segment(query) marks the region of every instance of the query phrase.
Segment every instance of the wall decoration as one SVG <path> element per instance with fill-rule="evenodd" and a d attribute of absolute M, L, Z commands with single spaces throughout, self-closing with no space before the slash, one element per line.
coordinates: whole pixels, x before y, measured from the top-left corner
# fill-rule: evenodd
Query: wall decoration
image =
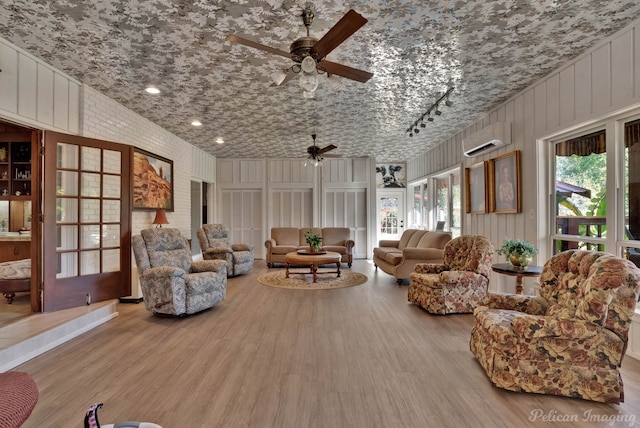
<path fill-rule="evenodd" d="M 517 213 L 521 212 L 520 151 L 514 151 L 493 159 L 489 161 L 490 199 L 490 208 L 492 212 L 501 213 Z"/>
<path fill-rule="evenodd" d="M 134 147 L 133 172 L 133 189 L 132 193 L 134 210 L 155 210 L 161 208 L 167 211 L 174 211 L 173 161 L 153 154 Z"/>
<path fill-rule="evenodd" d="M 488 212 L 488 202 L 487 181 L 487 162 L 485 161 L 473 165 L 465 169 L 466 197 L 466 213 L 483 213 Z"/>
<path fill-rule="evenodd" d="M 377 188 L 405 188 L 406 184 L 405 168 L 405 164 L 376 164 L 376 184 Z"/>

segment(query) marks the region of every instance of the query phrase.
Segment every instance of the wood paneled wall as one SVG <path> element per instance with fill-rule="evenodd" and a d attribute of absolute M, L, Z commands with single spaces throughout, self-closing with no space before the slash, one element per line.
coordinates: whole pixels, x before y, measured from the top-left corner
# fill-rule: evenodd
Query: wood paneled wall
<path fill-rule="evenodd" d="M 263 235 L 262 242 L 268 238 L 272 227 L 349 227 L 356 242 L 356 257 L 365 258 L 371 241 L 368 237 L 369 208 L 372 185 L 374 176 L 373 164 L 370 159 L 359 158 L 355 159 L 327 159 L 322 168 L 304 167 L 304 159 L 277 159 L 257 160 L 235 159 L 217 159 L 217 182 L 219 194 L 235 193 L 250 189 L 259 190 L 263 196 L 262 213 Z M 226 207 L 220 206 L 218 213 L 225 213 L 224 217 L 237 219 L 241 217 L 241 213 L 228 212 Z M 226 202 L 220 199 L 220 205 Z"/>
<path fill-rule="evenodd" d="M 521 238 L 541 243 L 540 261 L 548 258 L 549 248 L 547 225 L 544 219 L 548 214 L 544 199 L 544 190 L 547 186 L 547 165 L 546 148 L 542 140 L 550 135 L 601 119 L 608 115 L 630 108 L 640 103 L 640 23 L 636 22 L 542 79 L 492 110 L 487 115 L 470 126 L 460 131 L 433 149 L 407 162 L 407 181 L 414 181 L 462 163 L 464 167 L 519 149 L 522 155 L 522 212 L 518 214 L 466 214 L 463 219 L 463 233 L 488 236 L 498 246 L 505 238 Z M 461 144 L 463 138 L 496 121 L 507 121 L 512 123 L 512 143 L 496 151 L 474 158 L 463 157 Z M 496 277 L 492 284 L 499 283 L 498 288 L 503 288 L 502 280 Z"/>
<path fill-rule="evenodd" d="M 81 83 L 55 69 L 7 41 L 0 38 L 0 115 L 41 129 L 54 130 L 74 134 L 79 133 Z"/>

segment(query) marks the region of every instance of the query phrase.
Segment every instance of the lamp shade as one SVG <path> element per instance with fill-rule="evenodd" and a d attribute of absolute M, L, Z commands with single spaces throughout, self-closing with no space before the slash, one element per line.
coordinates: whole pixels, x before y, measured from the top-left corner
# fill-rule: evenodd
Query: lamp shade
<path fill-rule="evenodd" d="M 164 209 L 158 209 L 157 208 L 155 217 L 153 221 L 153 224 L 157 225 L 157 227 L 162 227 L 163 224 L 169 224 L 168 220 L 167 219 L 166 214 Z"/>

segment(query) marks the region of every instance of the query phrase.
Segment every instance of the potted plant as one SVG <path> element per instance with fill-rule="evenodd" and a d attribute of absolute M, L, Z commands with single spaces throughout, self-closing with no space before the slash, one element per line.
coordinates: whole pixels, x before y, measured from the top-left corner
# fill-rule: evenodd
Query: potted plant
<path fill-rule="evenodd" d="M 321 245 L 323 240 L 321 236 L 317 234 L 316 234 L 310 229 L 305 232 L 305 236 L 306 242 L 310 247 L 310 252 L 312 253 L 320 251 Z"/>
<path fill-rule="evenodd" d="M 508 262 L 515 266 L 524 268 L 532 261 L 532 257 L 538 253 L 538 249 L 534 245 L 534 244 L 528 241 L 520 239 L 508 239 L 503 242 L 502 248 L 498 249 L 497 254 L 505 255 Z"/>

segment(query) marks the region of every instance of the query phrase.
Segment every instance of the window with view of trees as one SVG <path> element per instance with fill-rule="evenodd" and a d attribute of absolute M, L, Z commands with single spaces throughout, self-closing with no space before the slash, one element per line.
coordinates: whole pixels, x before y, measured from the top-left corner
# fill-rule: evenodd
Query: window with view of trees
<path fill-rule="evenodd" d="M 640 267 L 640 118 L 620 120 L 612 119 L 601 124 L 601 129 L 554 143 L 555 212 L 553 227 L 554 242 L 553 249 L 554 253 L 567 249 L 576 248 L 604 251 L 627 257 Z M 611 209 L 611 203 L 616 207 Z"/>

